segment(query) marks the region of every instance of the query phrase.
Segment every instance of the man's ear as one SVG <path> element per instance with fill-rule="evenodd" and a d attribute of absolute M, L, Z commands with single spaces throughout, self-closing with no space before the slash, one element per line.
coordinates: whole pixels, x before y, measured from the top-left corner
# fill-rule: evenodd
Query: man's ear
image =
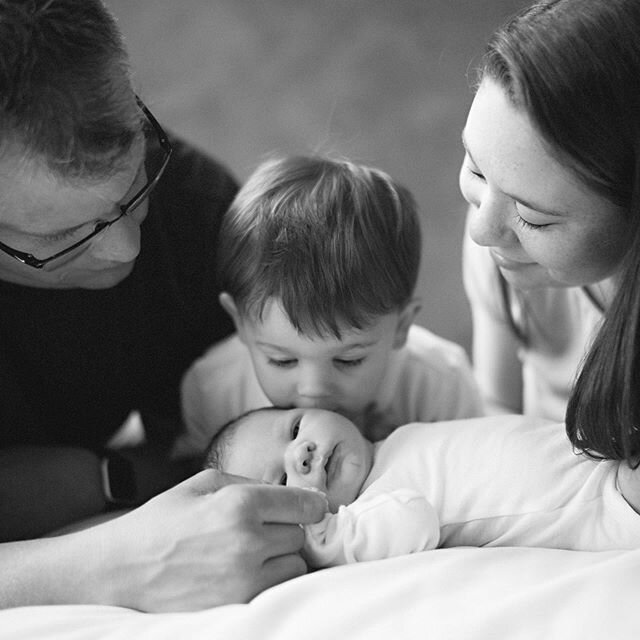
<path fill-rule="evenodd" d="M 393 344 L 393 349 L 401 349 L 406 343 L 409 330 L 417 314 L 421 308 L 421 301 L 417 298 L 412 298 L 400 313 Z"/>
<path fill-rule="evenodd" d="M 242 319 L 239 313 L 233 297 L 227 292 L 223 292 L 219 294 L 219 303 L 232 319 L 240 339 L 243 340 L 243 326 Z"/>

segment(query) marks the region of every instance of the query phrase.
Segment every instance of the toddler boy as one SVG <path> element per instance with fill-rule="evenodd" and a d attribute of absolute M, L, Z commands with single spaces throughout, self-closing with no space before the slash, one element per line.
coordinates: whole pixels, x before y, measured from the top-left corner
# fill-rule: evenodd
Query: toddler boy
<path fill-rule="evenodd" d="M 318 157 L 292 157 L 272 160 L 260 165 L 238 194 L 223 219 L 217 256 L 221 289 L 220 302 L 232 318 L 238 334 L 212 348 L 190 368 L 183 381 L 182 396 L 186 432 L 176 446 L 177 454 L 201 453 L 217 429 L 239 414 L 266 405 L 330 409 L 352 419 L 373 441 L 382 438 L 397 426 L 412 421 L 433 421 L 481 415 L 481 404 L 468 359 L 462 348 L 412 323 L 421 304 L 414 295 L 421 253 L 420 223 L 412 195 L 382 171 L 347 162 Z"/>

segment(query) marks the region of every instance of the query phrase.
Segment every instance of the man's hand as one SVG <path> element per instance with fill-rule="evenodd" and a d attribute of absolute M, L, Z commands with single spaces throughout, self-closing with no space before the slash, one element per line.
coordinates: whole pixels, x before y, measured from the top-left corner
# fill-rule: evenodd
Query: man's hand
<path fill-rule="evenodd" d="M 326 499 L 320 494 L 299 489 L 253 483 L 212 470 L 206 470 L 153 499 L 138 509 L 107 523 L 78 534 L 90 545 L 103 551 L 101 571 L 85 577 L 91 584 L 78 584 L 78 590 L 89 589 L 91 601 L 128 607 L 151 612 L 201 609 L 224 604 L 246 602 L 266 588 L 305 573 L 306 565 L 299 554 L 304 542 L 304 532 L 298 525 L 319 522 L 327 509 Z"/>

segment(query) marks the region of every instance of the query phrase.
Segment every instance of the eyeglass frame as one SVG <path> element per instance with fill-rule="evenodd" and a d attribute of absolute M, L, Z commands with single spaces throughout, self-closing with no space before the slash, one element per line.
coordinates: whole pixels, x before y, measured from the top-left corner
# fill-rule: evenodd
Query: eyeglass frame
<path fill-rule="evenodd" d="M 0 250 L 20 262 L 36 269 L 40 269 L 50 262 L 72 252 L 83 245 L 133 211 L 148 197 L 157 185 L 165 170 L 173 151 L 172 146 L 165 131 L 151 112 L 136 94 L 136 102 L 157 136 L 161 149 L 165 152 L 165 156 L 159 169 L 155 176 L 144 185 L 127 203 L 119 205 L 121 213 L 113 220 L 96 223 L 94 230 L 81 240 L 47 258 L 39 259 L 30 253 L 17 250 L 0 241 Z"/>

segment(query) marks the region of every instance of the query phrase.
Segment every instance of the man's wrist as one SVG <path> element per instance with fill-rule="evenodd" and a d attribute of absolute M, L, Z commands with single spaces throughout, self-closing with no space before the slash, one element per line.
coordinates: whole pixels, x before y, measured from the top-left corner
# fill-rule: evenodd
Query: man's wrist
<path fill-rule="evenodd" d="M 132 507 L 140 503 L 134 464 L 126 456 L 115 450 L 104 450 L 100 458 L 100 466 L 103 494 L 108 508 Z"/>

